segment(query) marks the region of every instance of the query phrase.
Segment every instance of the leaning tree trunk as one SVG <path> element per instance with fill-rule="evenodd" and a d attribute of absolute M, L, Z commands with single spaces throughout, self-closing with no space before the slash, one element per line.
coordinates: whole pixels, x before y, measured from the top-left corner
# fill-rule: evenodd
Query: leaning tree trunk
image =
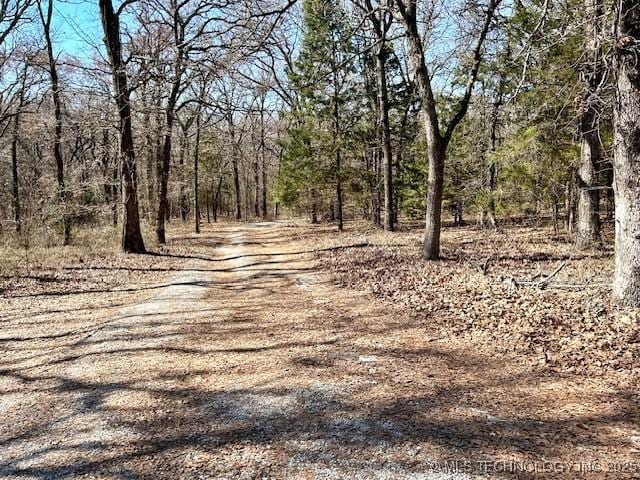
<path fill-rule="evenodd" d="M 99 2 L 106 44 L 112 69 L 112 73 L 116 96 L 116 102 L 120 119 L 120 132 L 121 136 L 120 147 L 122 161 L 121 172 L 121 177 L 123 188 L 124 214 L 122 242 L 123 251 L 134 253 L 145 253 L 145 248 L 140 227 L 138 199 L 137 194 L 137 179 L 136 164 L 132 131 L 129 92 L 125 68 L 122 62 L 119 21 L 119 17 L 115 14 L 111 0 L 100 0 Z"/>
<path fill-rule="evenodd" d="M 621 0 L 617 25 L 616 58 L 616 96 L 614 110 L 614 178 L 615 200 L 615 261 L 614 296 L 627 305 L 640 306 L 640 120 L 640 64 L 637 59 L 640 54 L 640 11 L 636 0 Z"/>
<path fill-rule="evenodd" d="M 584 91 L 583 101 L 581 107 L 580 129 L 581 133 L 581 161 L 577 173 L 577 203 L 576 246 L 580 248 L 589 248 L 599 243 L 600 237 L 598 171 L 601 160 L 601 149 L 599 131 L 599 121 L 598 92 L 602 79 L 602 68 L 600 38 L 602 33 L 600 26 L 602 11 L 602 5 L 601 0 L 584 0 L 585 11 L 587 18 L 584 25 L 585 51 L 586 58 L 582 66 L 581 74 Z"/>

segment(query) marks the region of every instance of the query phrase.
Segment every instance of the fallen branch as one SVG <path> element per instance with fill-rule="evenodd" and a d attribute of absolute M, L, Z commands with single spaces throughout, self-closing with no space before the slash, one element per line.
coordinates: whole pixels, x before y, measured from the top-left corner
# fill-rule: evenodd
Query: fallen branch
<path fill-rule="evenodd" d="M 612 285 L 607 283 L 596 283 L 588 284 L 590 283 L 582 284 L 577 283 L 575 284 L 568 284 L 554 283 L 552 284 L 548 284 L 544 287 L 547 288 L 571 289 L 601 288 L 612 288 Z"/>
<path fill-rule="evenodd" d="M 543 289 L 549 286 L 551 280 L 568 264 L 564 261 L 550 274 L 540 280 L 536 281 L 519 280 L 511 277 L 510 282 L 514 287 L 526 286 L 530 286 Z M 538 277 L 537 274 L 534 278 Z"/>
<path fill-rule="evenodd" d="M 327 252 L 340 250 L 352 248 L 360 248 L 364 247 L 373 246 L 367 241 L 353 244 L 345 245 L 339 245 L 331 247 L 318 248 L 311 251 L 315 253 L 323 252 Z"/>

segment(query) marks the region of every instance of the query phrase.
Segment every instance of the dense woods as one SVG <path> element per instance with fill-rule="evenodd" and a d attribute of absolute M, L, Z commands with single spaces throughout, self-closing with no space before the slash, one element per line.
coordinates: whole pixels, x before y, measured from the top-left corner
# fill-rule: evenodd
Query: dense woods
<path fill-rule="evenodd" d="M 1 87 L 0 104 L 0 227 L 4 241 L 27 248 L 35 243 L 71 245 L 78 230 L 111 223 L 121 231 L 123 250 L 142 254 L 152 242 L 166 243 L 166 222 L 191 222 L 197 232 L 202 222 L 305 215 L 311 223 L 332 222 L 341 232 L 347 219 L 366 219 L 390 232 L 404 219 L 426 219 L 422 254 L 425 260 L 438 260 L 443 219 L 457 225 L 470 222 L 493 231 L 506 219 L 526 217 L 551 222 L 556 230 L 566 230 L 580 250 L 604 247 L 603 229 L 615 224 L 615 296 L 630 305 L 640 305 L 640 73 L 637 60 L 640 49 L 640 10 L 636 2 L 592 0 L 531 1 L 471 0 L 442 1 L 390 0 L 139 0 L 83 2 L 88 12 L 102 20 L 87 26 L 73 19 L 79 6 L 60 0 L 3 0 L 0 4 Z M 156 235 L 142 239 L 145 225 L 153 226 Z"/>

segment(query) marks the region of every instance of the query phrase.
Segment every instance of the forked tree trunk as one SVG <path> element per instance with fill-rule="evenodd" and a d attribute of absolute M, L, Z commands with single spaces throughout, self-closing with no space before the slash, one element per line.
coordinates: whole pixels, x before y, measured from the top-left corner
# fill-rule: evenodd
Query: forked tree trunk
<path fill-rule="evenodd" d="M 598 92 L 602 79 L 602 66 L 600 40 L 602 33 L 600 24 L 603 11 L 601 0 L 584 0 L 584 6 L 586 17 L 584 24 L 584 32 L 585 60 L 582 66 L 581 76 L 584 90 L 584 94 L 581 109 L 580 127 L 581 135 L 581 161 L 577 173 L 577 218 L 575 243 L 578 248 L 589 248 L 599 243 L 600 237 L 598 170 L 601 160 L 601 148 L 599 134 L 599 121 Z"/>
<path fill-rule="evenodd" d="M 616 95 L 614 111 L 614 163 L 615 213 L 615 259 L 614 296 L 627 305 L 640 306 L 640 71 L 640 64 L 637 59 L 640 54 L 640 11 L 636 0 L 621 0 L 619 4 L 620 8 L 616 31 Z"/>
<path fill-rule="evenodd" d="M 394 0 L 406 30 L 408 47 L 408 55 L 413 72 L 418 95 L 421 101 L 421 121 L 427 143 L 428 174 L 425 223 L 425 234 L 423 248 L 423 257 L 428 260 L 437 260 L 440 255 L 441 214 L 444 183 L 444 169 L 447 147 L 455 130 L 466 114 L 482 60 L 482 49 L 496 11 L 502 0 L 491 0 L 485 13 L 483 25 L 478 34 L 473 52 L 473 61 L 468 71 L 464 93 L 458 104 L 457 109 L 444 129 L 444 133 L 441 133 L 436 100 L 431 83 L 431 76 L 427 67 L 417 16 L 417 3 L 413 0 Z"/>
<path fill-rule="evenodd" d="M 107 49 L 109 56 L 116 95 L 116 102 L 119 114 L 121 139 L 120 143 L 122 191 L 124 206 L 122 245 L 124 251 L 134 253 L 145 253 L 145 248 L 140 228 L 138 199 L 137 194 L 137 174 L 132 131 L 129 92 L 125 68 L 122 62 L 120 36 L 119 17 L 115 14 L 111 0 L 100 0 L 99 4 Z"/>
<path fill-rule="evenodd" d="M 424 258 L 428 260 L 437 260 L 440 255 L 441 212 L 442 208 L 445 157 L 446 157 L 446 143 L 441 136 L 439 128 L 439 122 L 435 105 L 435 98 L 431 87 L 429 73 L 425 64 L 423 48 L 418 30 L 414 4 L 414 9 L 406 14 L 405 23 L 408 35 L 409 57 L 415 76 L 416 87 L 423 104 L 421 112 L 422 126 L 427 142 L 428 177 L 427 184 L 425 222 L 425 233 L 422 253 Z"/>

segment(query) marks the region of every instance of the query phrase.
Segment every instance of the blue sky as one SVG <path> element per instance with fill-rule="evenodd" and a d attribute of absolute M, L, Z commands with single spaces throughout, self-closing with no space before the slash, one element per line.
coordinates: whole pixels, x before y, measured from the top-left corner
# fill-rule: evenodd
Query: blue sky
<path fill-rule="evenodd" d="M 102 46 L 102 29 L 99 16 L 98 1 L 68 0 L 54 1 L 54 29 L 55 35 L 54 39 L 57 52 L 87 60 L 94 55 L 94 45 Z"/>

